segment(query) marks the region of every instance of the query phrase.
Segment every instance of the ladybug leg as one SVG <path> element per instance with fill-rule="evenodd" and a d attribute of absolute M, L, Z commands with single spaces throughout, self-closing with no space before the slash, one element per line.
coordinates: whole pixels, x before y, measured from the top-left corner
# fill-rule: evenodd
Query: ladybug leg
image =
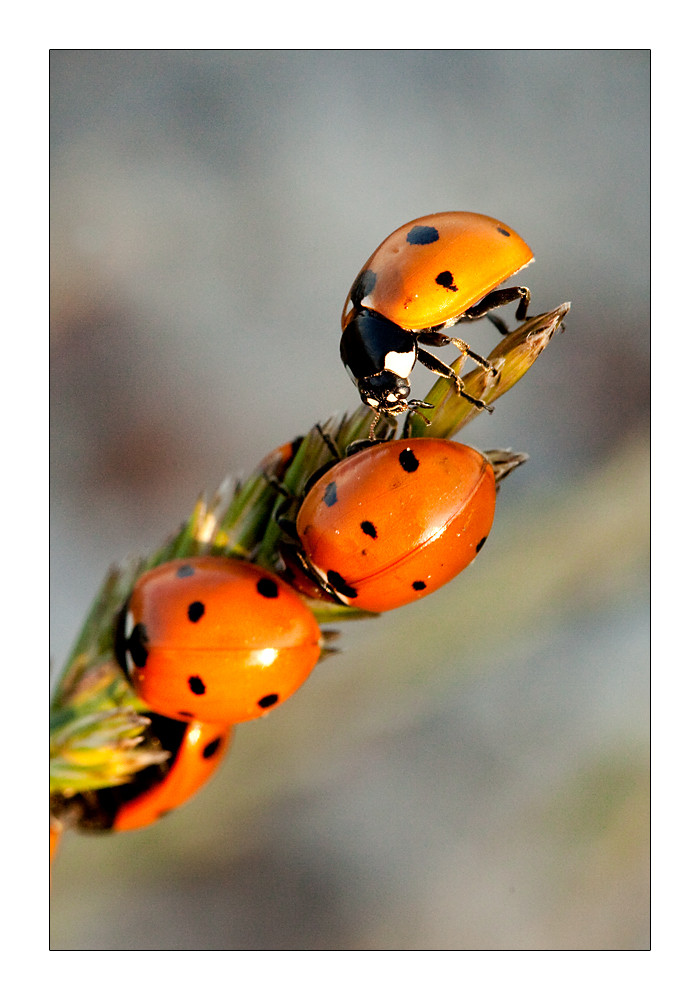
<path fill-rule="evenodd" d="M 296 529 L 296 516 L 290 516 L 297 501 L 296 498 L 290 497 L 282 502 L 275 512 L 274 516 L 274 520 L 283 535 L 295 542 L 298 542 L 298 535 Z"/>
<path fill-rule="evenodd" d="M 434 408 L 434 405 L 421 400 L 409 400 L 407 407 L 407 412 L 401 436 L 403 438 L 408 438 L 412 436 L 410 419 L 411 414 L 415 412 L 420 418 L 426 426 L 430 426 L 431 421 L 422 411 L 421 409 Z"/>
<path fill-rule="evenodd" d="M 341 456 L 335 441 L 330 435 L 328 435 L 320 424 L 316 422 L 315 429 L 322 438 L 328 449 L 335 460 L 339 460 Z"/>
<path fill-rule="evenodd" d="M 263 477 L 272 488 L 281 496 L 287 499 L 294 497 L 289 490 L 277 476 L 264 472 Z"/>
<path fill-rule="evenodd" d="M 469 321 L 483 317 L 492 310 L 519 300 L 515 315 L 516 320 L 520 321 L 525 320 L 530 301 L 530 290 L 522 285 L 503 289 L 497 289 L 489 293 L 480 301 L 465 312 L 459 321 Z"/>
<path fill-rule="evenodd" d="M 297 566 L 316 586 L 324 594 L 332 601 L 337 604 L 346 605 L 331 584 L 320 575 L 310 563 L 306 557 L 300 546 L 294 548 L 293 552 L 286 557 L 293 559 Z"/>
<path fill-rule="evenodd" d="M 444 327 L 421 331 L 418 335 L 418 340 L 422 343 L 437 347 L 444 346 L 451 343 L 462 353 L 464 357 L 468 357 L 478 364 L 482 369 L 496 375 L 498 371 L 489 362 L 480 355 L 471 349 L 466 342 L 458 338 L 450 336 L 444 332 Z"/>
<path fill-rule="evenodd" d="M 294 508 L 299 506 L 300 500 L 276 477 L 264 474 L 269 484 L 278 494 L 281 501 L 274 509 L 273 518 L 281 532 L 288 538 L 296 539 L 296 522 L 294 514 Z"/>
<path fill-rule="evenodd" d="M 377 437 L 375 433 L 374 436 L 363 439 L 358 439 L 350 443 L 346 449 L 346 457 L 353 455 L 360 451 L 378 444 L 383 443 L 386 439 L 381 437 Z M 395 427 L 392 433 L 392 439 L 395 434 Z"/>
<path fill-rule="evenodd" d="M 468 357 L 474 361 L 484 370 L 489 372 L 494 375 L 498 375 L 498 370 L 485 359 L 474 351 L 463 341 L 457 338 L 451 337 L 446 337 L 450 342 L 459 349 L 464 356 Z"/>
<path fill-rule="evenodd" d="M 479 409 L 485 409 L 492 413 L 494 409 L 484 402 L 484 401 L 470 395 L 464 391 L 464 384 L 461 378 L 455 373 L 453 369 L 428 352 L 418 347 L 417 354 L 417 359 L 427 368 L 435 373 L 451 380 L 455 383 L 456 391 Z"/>

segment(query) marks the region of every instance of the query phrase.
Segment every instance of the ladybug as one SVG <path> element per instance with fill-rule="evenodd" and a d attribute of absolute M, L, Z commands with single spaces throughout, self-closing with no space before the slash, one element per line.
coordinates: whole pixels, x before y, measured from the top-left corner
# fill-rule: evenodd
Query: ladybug
<path fill-rule="evenodd" d="M 231 558 L 204 556 L 165 562 L 141 576 L 123 612 L 117 634 L 116 653 L 136 692 L 152 710 L 172 718 L 231 724 L 262 716 L 288 698 L 308 678 L 320 655 L 320 628 L 311 612 L 291 586 L 256 565 Z"/>
<path fill-rule="evenodd" d="M 261 473 L 269 477 L 279 477 L 283 476 L 293 460 L 303 439 L 299 436 L 275 448 L 266 455 L 259 463 L 255 471 L 258 475 Z"/>
<path fill-rule="evenodd" d="M 136 773 L 131 782 L 78 796 L 81 814 L 77 822 L 79 829 L 125 831 L 144 827 L 153 823 L 184 803 L 203 787 L 223 761 L 227 750 L 233 739 L 234 727 L 194 720 L 190 722 L 179 721 L 149 712 L 150 723 L 149 732 L 170 755 L 164 763 L 149 766 Z"/>
<path fill-rule="evenodd" d="M 417 361 L 438 375 L 452 380 L 458 393 L 480 408 L 488 408 L 485 403 L 465 393 L 462 380 L 451 368 L 419 345 L 438 347 L 452 343 L 461 353 L 495 375 L 497 371 L 461 340 L 443 332 L 457 323 L 481 318 L 493 309 L 519 299 L 515 318 L 525 320 L 531 292 L 524 287 L 497 288 L 501 283 L 534 260 L 532 250 L 512 228 L 489 216 L 467 212 L 444 212 L 421 217 L 397 229 L 372 254 L 352 284 L 342 313 L 340 355 L 351 379 L 357 385 L 362 401 L 377 411 L 393 415 L 431 405 L 421 400 L 410 400 L 410 375 Z"/>
<path fill-rule="evenodd" d="M 471 562 L 483 546 L 492 525 L 495 509 L 496 485 L 493 467 L 486 457 L 472 448 L 450 440 L 421 438 L 378 443 L 338 462 L 310 487 L 299 509 L 296 524 L 301 563 L 335 600 L 371 612 L 386 611 L 425 597 L 453 578 Z"/>

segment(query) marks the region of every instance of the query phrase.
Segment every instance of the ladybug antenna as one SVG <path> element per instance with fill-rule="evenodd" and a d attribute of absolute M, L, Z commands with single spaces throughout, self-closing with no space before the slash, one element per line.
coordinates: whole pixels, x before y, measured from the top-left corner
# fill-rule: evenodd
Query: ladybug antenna
<path fill-rule="evenodd" d="M 376 440 L 375 435 L 375 429 L 381 417 L 381 411 L 376 410 L 371 424 L 368 433 L 368 439 L 372 441 Z"/>

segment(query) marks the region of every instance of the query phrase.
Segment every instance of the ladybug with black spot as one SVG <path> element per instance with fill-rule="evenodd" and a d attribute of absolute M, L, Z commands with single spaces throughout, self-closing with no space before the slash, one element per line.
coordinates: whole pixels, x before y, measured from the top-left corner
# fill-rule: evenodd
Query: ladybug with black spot
<path fill-rule="evenodd" d="M 260 717 L 290 697 L 309 676 L 321 654 L 321 634 L 316 620 L 300 596 L 275 574 L 241 560 L 216 556 L 202 556 L 165 562 L 146 573 L 137 581 L 119 622 L 116 647 L 117 656 L 139 697 L 154 711 L 176 719 L 193 719 L 230 725 Z"/>
<path fill-rule="evenodd" d="M 491 462 L 477 450 L 450 440 L 422 438 L 381 442 L 342 459 L 315 481 L 303 498 L 296 520 L 299 562 L 324 591 L 336 601 L 370 612 L 383 612 L 412 602 L 436 591 L 465 568 L 483 547 L 494 520 L 497 482 Z"/>
<path fill-rule="evenodd" d="M 517 300 L 516 320 L 525 320 L 530 298 L 529 290 L 522 286 L 503 288 L 497 287 L 534 259 L 531 249 L 512 228 L 491 217 L 471 212 L 442 212 L 421 217 L 397 229 L 372 254 L 351 286 L 342 314 L 340 356 L 365 405 L 392 416 L 407 411 L 430 406 L 422 400 L 410 400 L 410 375 L 417 362 L 453 382 L 456 391 L 481 409 L 488 406 L 465 392 L 463 382 L 451 367 L 420 346 L 453 346 L 495 376 L 498 372 L 463 341 L 444 332 L 455 324 L 483 317 L 496 308 Z"/>
<path fill-rule="evenodd" d="M 185 803 L 208 782 L 223 761 L 234 736 L 234 727 L 197 721 L 185 722 L 175 720 L 149 712 L 150 723 L 146 738 L 167 752 L 168 756 L 164 763 L 151 765 L 135 773 L 130 782 L 73 797 L 71 807 L 80 813 L 75 825 L 82 830 L 105 830 L 122 831 L 142 828 L 155 822 Z"/>

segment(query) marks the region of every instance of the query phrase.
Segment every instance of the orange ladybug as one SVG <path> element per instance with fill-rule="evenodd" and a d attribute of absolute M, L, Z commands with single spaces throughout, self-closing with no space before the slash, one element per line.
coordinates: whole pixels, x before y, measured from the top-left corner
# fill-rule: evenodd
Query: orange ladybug
<path fill-rule="evenodd" d="M 308 570 L 335 600 L 372 612 L 387 611 L 427 596 L 461 572 L 482 548 L 491 528 L 495 512 L 496 486 L 493 466 L 481 453 L 463 444 L 441 439 L 422 438 L 378 443 L 338 462 L 311 486 L 299 509 L 296 526 L 302 561 Z"/>
<path fill-rule="evenodd" d="M 321 630 L 311 612 L 291 586 L 256 565 L 231 558 L 204 556 L 165 562 L 143 575 L 138 581 L 125 608 L 117 638 L 116 653 L 140 698 L 155 712 L 177 719 L 192 719 L 229 725 L 262 716 L 291 696 L 309 676 L 320 655 Z"/>
<path fill-rule="evenodd" d="M 439 347 L 450 343 L 487 370 L 491 367 L 463 341 L 443 332 L 457 323 L 481 318 L 493 309 L 518 300 L 516 319 L 526 319 L 530 291 L 524 286 L 501 288 L 497 286 L 534 260 L 532 250 L 512 228 L 494 218 L 471 212 L 444 212 L 421 217 L 397 229 L 372 254 L 353 283 L 342 311 L 340 353 L 347 372 L 358 388 L 362 401 L 380 412 L 394 414 L 427 406 L 422 400 L 410 400 L 410 375 L 417 361 L 439 375 L 452 380 L 457 391 L 479 407 L 487 405 L 463 392 L 463 382 L 450 367 L 419 345 Z"/>
<path fill-rule="evenodd" d="M 124 831 L 142 828 L 155 822 L 184 804 L 206 784 L 223 761 L 234 737 L 235 727 L 197 721 L 183 722 L 148 712 L 150 720 L 149 732 L 170 755 L 164 763 L 151 765 L 137 772 L 131 781 L 116 786 L 82 794 L 72 800 L 80 808 L 80 818 L 75 822 L 79 830 L 88 832 L 102 830 Z"/>
<path fill-rule="evenodd" d="M 132 797 L 126 794 L 130 789 L 130 783 L 111 790 L 117 799 L 118 805 L 111 828 L 117 831 L 136 829 L 149 825 L 186 802 L 207 783 L 222 762 L 233 739 L 235 728 L 195 720 L 189 723 L 180 723 L 174 720 L 154 717 L 152 721 L 152 728 L 159 737 L 164 748 L 170 750 L 171 758 L 166 763 L 166 773 L 162 778 Z M 141 771 L 136 776 L 135 784 L 138 791 L 143 780 Z M 168 735 L 163 735 L 168 722 Z"/>

